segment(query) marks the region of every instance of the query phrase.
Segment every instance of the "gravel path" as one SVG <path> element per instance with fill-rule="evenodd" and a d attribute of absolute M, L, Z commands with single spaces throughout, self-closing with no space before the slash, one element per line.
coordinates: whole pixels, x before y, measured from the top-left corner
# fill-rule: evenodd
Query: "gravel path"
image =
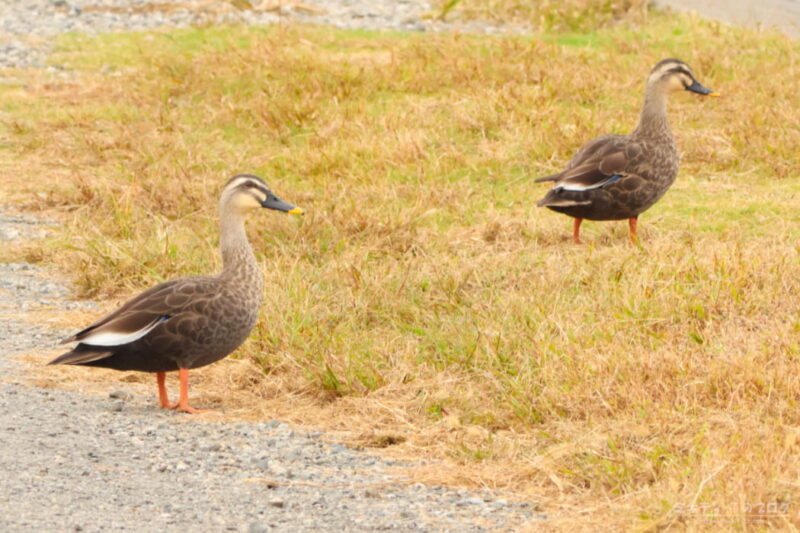
<path fill-rule="evenodd" d="M 418 484 L 410 485 L 386 470 L 394 464 L 319 439 L 317 434 L 298 433 L 280 422 L 224 424 L 199 423 L 152 409 L 152 402 L 115 393 L 120 398 L 103 401 L 62 391 L 32 389 L 21 385 L 0 385 L 0 423 L 5 451 L 0 456 L 0 466 L 4 479 L 0 495 L 0 531 L 369 531 L 463 531 L 508 530 L 515 521 L 532 515 L 533 507 L 528 504 L 515 505 L 487 494 L 474 494 Z"/>

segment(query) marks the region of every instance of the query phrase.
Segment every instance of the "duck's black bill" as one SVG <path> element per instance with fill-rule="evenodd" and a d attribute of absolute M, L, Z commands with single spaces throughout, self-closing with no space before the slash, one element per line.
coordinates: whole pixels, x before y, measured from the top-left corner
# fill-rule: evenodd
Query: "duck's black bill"
<path fill-rule="evenodd" d="M 285 212 L 291 214 L 304 214 L 303 210 L 285 202 L 281 200 L 274 195 L 270 194 L 261 204 L 263 207 L 280 211 Z"/>
<path fill-rule="evenodd" d="M 688 90 L 694 92 L 698 94 L 709 96 L 719 96 L 719 94 L 701 84 L 695 79 L 692 84 L 685 88 Z"/>

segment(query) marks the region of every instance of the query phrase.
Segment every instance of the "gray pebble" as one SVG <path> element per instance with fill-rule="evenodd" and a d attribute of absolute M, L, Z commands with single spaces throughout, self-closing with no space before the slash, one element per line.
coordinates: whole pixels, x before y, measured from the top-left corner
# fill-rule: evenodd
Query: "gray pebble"
<path fill-rule="evenodd" d="M 109 397 L 113 399 L 119 399 L 125 401 L 130 400 L 134 397 L 130 392 L 123 390 L 115 390 L 109 393 Z"/>

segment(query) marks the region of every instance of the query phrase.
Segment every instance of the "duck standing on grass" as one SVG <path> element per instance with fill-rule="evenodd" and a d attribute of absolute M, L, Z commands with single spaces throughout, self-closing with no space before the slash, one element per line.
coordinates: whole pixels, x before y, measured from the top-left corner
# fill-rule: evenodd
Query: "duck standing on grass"
<path fill-rule="evenodd" d="M 653 67 L 647 81 L 644 102 L 638 126 L 630 135 L 604 135 L 585 144 L 572 158 L 561 172 L 534 180 L 538 182 L 554 181 L 553 187 L 537 205 L 574 217 L 573 241 L 580 245 L 580 226 L 583 220 L 629 220 L 630 236 L 635 244 L 638 240 L 636 229 L 638 216 L 657 202 L 675 181 L 679 165 L 679 157 L 668 121 L 666 110 L 668 93 L 684 90 L 707 96 L 719 96 L 698 82 L 687 64 L 677 59 L 663 59 Z"/>
<path fill-rule="evenodd" d="M 261 178 L 244 174 L 232 177 L 223 188 L 220 201 L 222 272 L 215 276 L 189 277 L 163 283 L 149 289 L 130 300 L 117 310 L 62 342 L 79 342 L 77 346 L 49 363 L 91 366 L 156 373 L 160 406 L 190 413 L 201 412 L 188 404 L 188 370 L 208 365 L 225 357 L 241 345 L 248 336 L 256 322 L 264 289 L 263 277 L 246 235 L 244 221 L 247 213 L 258 208 L 266 208 L 294 214 L 303 214 L 302 210 L 278 199 Z M 165 372 L 178 371 L 180 380 L 180 398 L 178 403 L 170 405 L 165 384 Z"/>

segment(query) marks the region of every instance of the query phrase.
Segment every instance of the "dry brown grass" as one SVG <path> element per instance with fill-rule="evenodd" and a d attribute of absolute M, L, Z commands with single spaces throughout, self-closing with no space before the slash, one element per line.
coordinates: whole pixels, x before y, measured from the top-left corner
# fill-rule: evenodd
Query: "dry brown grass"
<path fill-rule="evenodd" d="M 208 29 L 146 35 L 122 35 L 65 44 L 61 59 L 80 69 L 68 83 L 31 75 L 26 87 L 0 90 L 0 101 L 9 115 L 2 136 L 19 172 L 8 179 L 27 208 L 59 211 L 65 231 L 36 251 L 45 263 L 72 273 L 83 297 L 123 297 L 164 278 L 213 271 L 217 266 L 215 200 L 223 180 L 234 172 L 258 172 L 285 198 L 309 212 L 302 222 L 266 213 L 255 215 L 249 226 L 269 287 L 261 321 L 239 358 L 196 372 L 198 404 L 223 405 L 225 414 L 283 419 L 332 431 L 348 442 L 387 446 L 385 453 L 447 460 L 414 473 L 420 479 L 505 489 L 543 501 L 556 529 L 756 528 L 767 527 L 747 516 L 748 504 L 782 505 L 766 525 L 790 530 L 799 523 L 800 331 L 797 225 L 798 45 L 784 38 L 736 31 L 686 18 L 651 15 L 648 26 L 621 26 L 581 36 L 550 35 L 534 39 L 351 34 L 319 29 Z M 642 248 L 630 247 L 621 224 L 588 224 L 585 247 L 570 246 L 568 219 L 533 207 L 543 188 L 527 179 L 557 169 L 582 142 L 600 133 L 628 131 L 635 122 L 645 74 L 655 60 L 680 56 L 693 66 L 702 82 L 726 95 L 714 102 L 677 94 L 670 111 L 685 160 L 675 188 L 642 219 Z M 88 369 L 56 370 L 103 380 L 120 375 Z M 707 505 L 734 514 L 733 521 L 710 517 Z"/>

